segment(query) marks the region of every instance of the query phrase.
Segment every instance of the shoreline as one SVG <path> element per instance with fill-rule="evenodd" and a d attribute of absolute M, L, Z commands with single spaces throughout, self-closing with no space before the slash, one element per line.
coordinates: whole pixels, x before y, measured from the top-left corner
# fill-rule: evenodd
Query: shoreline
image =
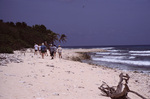
<path fill-rule="evenodd" d="M 35 56 L 33 52 L 34 51 L 27 50 L 25 56 L 18 51 L 15 52 L 23 61 L 19 63 L 10 63 L 6 65 L 8 66 L 0 66 L 0 84 L 1 82 L 0 89 L 0 98 L 6 99 L 10 99 L 10 97 L 14 99 L 69 99 L 85 99 L 89 96 L 89 99 L 111 99 L 108 97 L 103 96 L 102 97 L 101 92 L 98 88 L 102 83 L 104 81 L 108 83 L 108 85 L 112 86 L 116 86 L 119 80 L 119 75 L 121 72 L 129 74 L 130 78 L 129 83 L 129 88 L 135 91 L 148 98 L 150 98 L 150 75 L 148 75 L 140 73 L 136 73 L 128 71 L 124 71 L 116 69 L 112 69 L 101 66 L 103 67 L 101 67 L 89 64 L 71 60 L 72 57 L 77 57 L 79 52 L 85 52 L 103 50 L 97 49 L 63 49 L 63 59 L 59 59 L 58 56 L 53 60 L 51 60 L 50 56 L 45 57 L 45 59 L 42 59 L 40 55 Z M 133 94 L 129 94 L 128 96 L 132 99 L 142 99 Z"/>
<path fill-rule="evenodd" d="M 82 51 L 73 52 L 79 54 L 76 56 L 69 57 L 71 58 L 68 60 L 83 62 L 81 63 L 86 63 L 90 65 L 100 66 L 101 67 L 106 68 L 119 70 L 124 71 L 129 71 L 135 73 L 141 73 L 145 74 L 150 75 L 150 72 L 141 70 L 133 70 L 127 69 L 129 70 L 112 67 L 109 67 L 104 65 L 100 65 L 91 61 L 90 62 L 91 56 L 91 54 L 89 53 L 94 52 L 105 52 L 108 50 L 102 50 L 104 49 L 97 48 L 95 51 L 95 49 L 92 51 L 87 50 L 89 49 L 82 49 L 84 50 L 79 49 Z"/>

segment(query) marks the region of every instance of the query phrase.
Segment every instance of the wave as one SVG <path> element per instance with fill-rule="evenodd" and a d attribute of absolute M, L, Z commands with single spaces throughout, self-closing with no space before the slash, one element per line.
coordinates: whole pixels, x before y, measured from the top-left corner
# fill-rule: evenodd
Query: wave
<path fill-rule="evenodd" d="M 135 59 L 137 57 L 131 56 L 130 55 L 129 59 Z"/>
<path fill-rule="evenodd" d="M 92 58 L 92 60 L 97 61 L 103 61 L 108 62 L 119 63 L 123 63 L 128 64 L 141 66 L 142 65 L 146 66 L 150 66 L 150 62 L 148 61 L 140 61 L 126 60 L 113 59 L 109 59 L 97 58 Z"/>
<path fill-rule="evenodd" d="M 138 53 L 145 54 L 143 53 L 147 54 L 150 53 L 150 51 L 129 51 L 129 53 Z"/>
<path fill-rule="evenodd" d="M 150 54 L 130 54 L 133 56 L 150 56 Z"/>
<path fill-rule="evenodd" d="M 123 50 L 106 50 L 112 52 L 118 52 Z"/>
<path fill-rule="evenodd" d="M 127 53 L 117 53 L 105 52 L 98 52 L 95 54 L 100 55 L 127 55 Z"/>
<path fill-rule="evenodd" d="M 113 47 L 108 47 L 104 48 L 102 48 L 100 49 L 109 50 L 115 48 Z"/>
<path fill-rule="evenodd" d="M 109 55 L 111 53 L 105 52 L 96 52 L 97 55 Z"/>
<path fill-rule="evenodd" d="M 124 59 L 128 57 L 124 56 L 103 56 L 103 58 L 110 59 Z"/>
<path fill-rule="evenodd" d="M 137 57 L 131 56 L 103 56 L 103 58 L 110 59 L 135 59 Z"/>
<path fill-rule="evenodd" d="M 127 53 L 111 53 L 111 55 L 127 55 Z"/>

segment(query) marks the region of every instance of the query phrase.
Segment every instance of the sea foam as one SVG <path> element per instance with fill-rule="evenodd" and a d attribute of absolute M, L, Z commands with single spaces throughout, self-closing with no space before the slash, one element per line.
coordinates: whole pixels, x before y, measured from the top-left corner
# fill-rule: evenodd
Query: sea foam
<path fill-rule="evenodd" d="M 99 58 L 92 58 L 92 60 L 97 61 L 103 61 L 107 62 L 120 63 L 130 64 L 135 65 L 141 66 L 142 65 L 146 66 L 150 66 L 150 62 L 148 61 L 139 61 L 127 60 L 113 59 Z"/>

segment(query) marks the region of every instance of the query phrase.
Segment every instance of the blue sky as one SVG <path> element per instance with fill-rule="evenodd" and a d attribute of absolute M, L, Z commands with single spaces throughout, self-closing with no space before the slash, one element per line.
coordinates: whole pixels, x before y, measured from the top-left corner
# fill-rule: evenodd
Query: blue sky
<path fill-rule="evenodd" d="M 15 22 L 25 22 L 31 26 L 37 24 L 42 24 L 53 31 L 60 34 L 66 34 L 68 38 L 66 43 L 62 45 L 77 46 L 81 46 L 86 45 L 84 46 L 95 45 L 141 45 L 150 44 L 150 0 L 0 0 L 0 19 L 4 19 L 4 22 L 10 21 Z"/>

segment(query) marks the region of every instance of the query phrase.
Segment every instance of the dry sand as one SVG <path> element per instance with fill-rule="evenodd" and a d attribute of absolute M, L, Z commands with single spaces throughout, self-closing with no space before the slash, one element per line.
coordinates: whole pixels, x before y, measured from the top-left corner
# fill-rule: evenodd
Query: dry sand
<path fill-rule="evenodd" d="M 102 81 L 105 81 L 108 85 L 112 86 L 116 86 L 118 83 L 119 79 L 119 75 L 121 72 L 126 73 L 128 73 L 130 77 L 129 83 L 129 87 L 132 91 L 133 90 L 150 99 L 150 75 L 148 75 L 140 73 L 135 73 L 127 71 L 123 71 L 112 69 L 106 68 L 101 66 L 99 67 L 97 66 L 70 60 L 72 58 L 70 57 L 78 56 L 77 52 L 100 51 L 102 51 L 99 49 L 64 49 L 63 52 L 63 59 L 59 59 L 58 56 L 53 60 L 51 60 L 50 56 L 45 57 L 45 59 L 42 59 L 40 55 L 35 55 L 31 52 L 29 50 L 27 51 L 25 56 L 18 51 L 15 52 L 15 55 L 23 60 L 23 62 L 17 63 L 11 62 L 13 63 L 5 64 L 8 66 L 0 66 L 0 99 L 88 99 L 110 99 L 109 97 L 105 97 L 101 95 L 101 91 L 97 88 L 102 84 Z M 133 94 L 129 94 L 128 96 L 132 99 L 141 99 L 141 98 Z"/>

